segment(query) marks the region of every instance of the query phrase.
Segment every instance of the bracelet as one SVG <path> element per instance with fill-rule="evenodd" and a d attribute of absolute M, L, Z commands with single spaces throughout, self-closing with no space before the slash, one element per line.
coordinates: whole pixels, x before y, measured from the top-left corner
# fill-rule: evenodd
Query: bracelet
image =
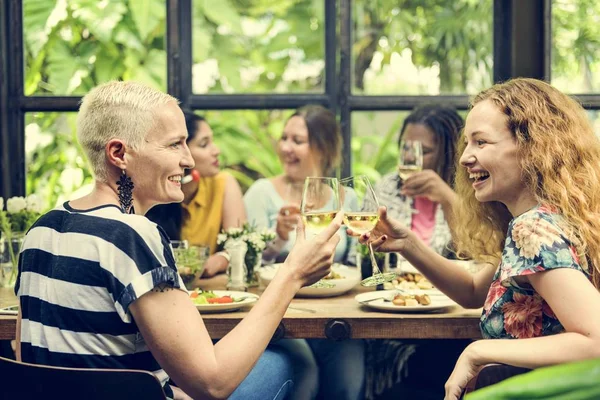
<path fill-rule="evenodd" d="M 220 251 L 214 254 L 217 255 L 224 257 L 227 261 L 229 264 L 231 256 L 225 251 Z"/>

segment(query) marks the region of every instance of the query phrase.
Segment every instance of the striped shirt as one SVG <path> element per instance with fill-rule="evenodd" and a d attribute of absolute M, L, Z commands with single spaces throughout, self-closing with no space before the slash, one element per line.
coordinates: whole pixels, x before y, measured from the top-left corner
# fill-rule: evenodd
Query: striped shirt
<path fill-rule="evenodd" d="M 172 389 L 166 384 L 169 378 L 149 351 L 129 311 L 129 306 L 138 298 L 159 284 L 167 283 L 177 288 L 185 288 L 177 272 L 169 240 L 164 232 L 144 216 L 124 214 L 118 206 L 108 205 L 86 210 L 75 210 L 66 203 L 41 217 L 26 235 L 19 261 L 19 273 L 14 293 L 19 297 L 22 316 L 21 329 L 21 352 L 23 361 L 43 365 L 80 368 L 115 368 L 147 370 L 154 373 L 161 382 L 168 397 L 172 397 Z"/>

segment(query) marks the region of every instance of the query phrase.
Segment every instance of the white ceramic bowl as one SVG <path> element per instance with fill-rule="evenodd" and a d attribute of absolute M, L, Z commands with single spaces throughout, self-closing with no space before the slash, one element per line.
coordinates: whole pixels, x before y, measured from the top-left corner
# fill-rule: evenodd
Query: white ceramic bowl
<path fill-rule="evenodd" d="M 329 288 L 322 288 L 303 287 L 297 294 L 298 297 L 329 297 L 338 296 L 349 291 L 361 281 L 361 273 L 357 268 L 345 266 L 341 264 L 332 264 L 332 270 L 344 278 L 338 279 L 329 279 L 325 281 L 336 286 Z M 266 287 L 274 277 L 277 270 L 282 264 L 273 264 L 273 265 L 262 267 L 259 271 L 259 281 L 260 285 Z"/>

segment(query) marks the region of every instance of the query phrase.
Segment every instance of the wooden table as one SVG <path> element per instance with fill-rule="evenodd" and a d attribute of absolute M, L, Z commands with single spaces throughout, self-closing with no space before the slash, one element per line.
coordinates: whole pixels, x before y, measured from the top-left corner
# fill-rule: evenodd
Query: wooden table
<path fill-rule="evenodd" d="M 378 312 L 361 305 L 354 300 L 355 295 L 372 290 L 358 286 L 345 295 L 329 298 L 296 298 L 292 302 L 275 334 L 275 338 L 328 338 L 338 340 L 353 338 L 441 339 L 480 339 L 479 318 L 482 310 L 467 310 L 457 306 L 451 307 L 444 312 L 415 314 L 411 313 L 394 313 Z M 211 337 L 215 339 L 221 338 L 237 325 L 248 313 L 248 308 L 241 311 L 215 314 L 203 313 L 202 317 Z M 0 316 L 0 340 L 14 339 L 15 335 L 16 320 L 15 316 Z M 213 278 L 199 281 L 201 287 L 207 290 L 224 288 L 226 280 L 224 274 Z M 16 304 L 16 299 L 11 289 L 0 288 L 0 308 Z"/>

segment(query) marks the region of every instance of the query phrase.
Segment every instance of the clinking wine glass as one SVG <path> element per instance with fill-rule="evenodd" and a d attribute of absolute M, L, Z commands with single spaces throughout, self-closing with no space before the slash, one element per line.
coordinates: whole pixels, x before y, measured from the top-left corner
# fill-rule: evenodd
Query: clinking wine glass
<path fill-rule="evenodd" d="M 360 235 L 371 231 L 376 225 L 379 220 L 378 207 L 379 209 L 379 203 L 368 177 L 364 176 L 357 176 L 340 180 L 342 197 L 349 196 L 356 196 L 356 201 L 346 201 L 342 198 L 342 204 L 350 206 L 344 206 L 344 223 L 347 228 Z M 375 259 L 373 249 L 370 242 L 368 246 L 370 258 L 372 266 L 372 276 L 365 279 L 360 283 L 364 286 L 374 286 L 391 281 L 396 277 L 396 273 L 390 272 L 382 273 L 379 268 Z M 363 205 L 359 210 L 359 204 Z"/>
<path fill-rule="evenodd" d="M 301 205 L 301 214 L 305 227 L 305 231 L 308 238 L 312 238 L 328 227 L 340 210 L 339 185 L 337 178 L 321 177 L 306 177 L 304 184 Z M 310 286 L 321 288 L 325 287 L 330 288 L 336 286 L 328 282 L 321 280 Z"/>

